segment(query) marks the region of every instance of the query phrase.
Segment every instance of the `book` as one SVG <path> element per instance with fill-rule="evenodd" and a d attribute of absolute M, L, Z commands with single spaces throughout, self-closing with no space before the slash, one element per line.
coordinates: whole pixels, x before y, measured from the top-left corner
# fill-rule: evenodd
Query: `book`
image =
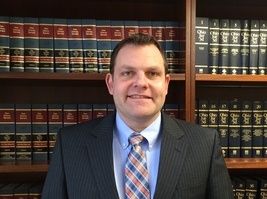
<path fill-rule="evenodd" d="M 229 48 L 229 74 L 242 74 L 241 63 L 240 45 L 241 41 L 240 43 L 241 34 L 240 36 L 241 30 L 241 25 L 240 20 L 236 19 L 231 19 L 230 22 L 230 29 Z"/>
<path fill-rule="evenodd" d="M 138 21 L 138 32 L 146 35 L 152 35 L 152 26 L 151 21 L 147 20 L 141 20 L 143 21 Z"/>
<path fill-rule="evenodd" d="M 240 101 L 238 99 L 234 99 L 229 102 L 229 157 L 232 158 L 236 158 L 240 157 L 240 134 L 241 114 L 241 109 L 240 105 L 241 105 Z"/>
<path fill-rule="evenodd" d="M 113 114 L 116 110 L 115 104 L 107 104 L 107 115 Z"/>
<path fill-rule="evenodd" d="M 98 72 L 101 73 L 109 72 L 110 61 L 111 53 L 111 33 L 110 20 L 97 20 L 96 23 L 96 31 L 97 45 L 98 63 Z"/>
<path fill-rule="evenodd" d="M 78 123 L 80 123 L 92 120 L 92 104 L 78 104 Z"/>
<path fill-rule="evenodd" d="M 96 20 L 94 19 L 82 19 L 82 35 L 83 53 L 84 71 L 87 72 L 98 72 L 97 50 L 96 30 Z"/>
<path fill-rule="evenodd" d="M 259 47 L 258 52 L 259 50 L 258 61 L 258 72 L 261 76 L 262 75 L 266 74 L 267 68 L 267 62 L 266 58 L 267 54 L 267 20 L 260 20 L 259 23 Z"/>
<path fill-rule="evenodd" d="M 163 21 L 153 21 L 151 22 L 152 28 L 152 35 L 160 44 L 164 52 L 165 52 L 166 47 L 165 46 L 165 33 L 164 28 L 165 30 L 165 22 Z"/>
<path fill-rule="evenodd" d="M 105 117 L 107 114 L 107 108 L 106 104 L 93 104 L 93 115 L 92 119 L 100 118 L 101 117 Z"/>
<path fill-rule="evenodd" d="M 10 71 L 17 72 L 24 72 L 24 21 L 23 17 L 10 17 L 10 42 Z"/>
<path fill-rule="evenodd" d="M 239 199 L 243 198 L 241 199 L 245 198 L 246 186 L 246 182 L 244 178 L 236 177 L 233 178 L 234 183 L 234 187 L 235 193 L 234 198 L 241 198 Z"/>
<path fill-rule="evenodd" d="M 10 71 L 10 43 L 9 45 L 10 40 L 9 35 L 10 37 L 9 28 L 9 17 L 4 16 L 0 16 L 0 72 L 6 72 Z"/>
<path fill-rule="evenodd" d="M 259 47 L 259 20 L 251 20 L 250 33 L 250 53 L 249 64 L 249 74 L 250 74 L 254 75 L 258 73 L 258 65 Z"/>
<path fill-rule="evenodd" d="M 180 49 L 179 42 L 179 35 L 178 37 L 179 30 L 179 26 L 181 25 L 176 22 L 172 21 L 166 21 L 165 24 L 165 48 L 165 54 L 168 65 L 168 69 L 170 73 L 183 73 L 185 68 L 180 65 L 179 64 L 179 53 Z"/>
<path fill-rule="evenodd" d="M 16 126 L 16 132 L 15 136 L 16 146 L 16 163 L 19 164 L 31 164 L 32 156 L 32 148 L 31 123 L 31 104 L 16 104 L 15 108 L 16 118 L 15 116 Z"/>
<path fill-rule="evenodd" d="M 78 114 L 77 110 L 78 112 L 77 104 L 63 104 L 63 126 L 67 126 L 77 124 L 78 122 Z"/>
<path fill-rule="evenodd" d="M 203 17 L 196 17 L 195 37 L 195 69 L 196 73 L 203 74 L 208 74 L 209 69 L 208 68 L 208 64 L 209 56 L 208 52 L 209 45 L 208 47 L 209 29 L 209 18 Z"/>
<path fill-rule="evenodd" d="M 4 185 L 5 186 L 0 187 L 0 198 L 3 199 L 14 199 L 14 191 L 16 188 L 17 187 L 21 184 L 18 183 L 8 183 Z"/>
<path fill-rule="evenodd" d="M 267 197 L 267 179 L 265 178 L 261 178 L 263 177 L 259 178 L 259 199 L 266 199 Z"/>
<path fill-rule="evenodd" d="M 219 73 L 222 74 L 229 74 L 229 63 L 230 51 L 229 47 L 230 41 L 230 23 L 229 19 L 221 19 L 219 20 L 220 26 L 220 38 L 219 43 L 220 47 L 219 56 Z"/>
<path fill-rule="evenodd" d="M 209 100 L 208 105 L 208 127 L 210 128 L 214 128 L 212 129 L 218 130 L 218 125 L 219 121 L 218 123 L 219 118 L 218 101 L 216 100 Z"/>
<path fill-rule="evenodd" d="M 23 183 L 14 188 L 14 198 L 23 199 L 28 199 L 29 197 L 29 190 L 32 185 L 33 184 L 27 183 Z"/>
<path fill-rule="evenodd" d="M 53 26 L 54 21 L 53 18 L 39 18 L 39 72 L 54 72 L 54 41 L 53 37 L 54 33 Z"/>
<path fill-rule="evenodd" d="M 0 106 L 0 164 L 15 164 L 15 105 L 13 104 L 5 104 L 1 103 Z"/>
<path fill-rule="evenodd" d="M 208 127 L 209 123 L 209 114 L 208 109 L 209 105 L 208 100 L 204 100 L 200 99 L 198 102 L 198 119 L 199 125 L 203 126 L 204 127 Z"/>
<path fill-rule="evenodd" d="M 26 17 L 24 19 L 24 71 L 27 72 L 39 72 L 39 23 L 38 18 Z"/>
<path fill-rule="evenodd" d="M 124 39 L 124 21 L 122 20 L 112 20 L 110 21 L 111 25 L 111 49 L 113 50 L 118 43 L 123 39 Z"/>
<path fill-rule="evenodd" d="M 256 101 L 253 101 L 253 108 L 252 127 L 252 156 L 255 157 L 263 157 L 263 127 L 263 105 L 262 101 L 258 100 L 254 100 Z"/>
<path fill-rule="evenodd" d="M 41 199 L 41 195 L 42 189 L 43 188 L 42 184 L 38 184 L 40 183 L 36 184 L 33 184 L 29 189 L 29 199 Z"/>
<path fill-rule="evenodd" d="M 81 20 L 79 19 L 67 19 L 68 27 L 68 38 L 69 56 L 69 60 L 70 72 L 82 72 L 84 71 L 83 62 L 83 52 L 82 33 L 82 27 Z"/>
<path fill-rule="evenodd" d="M 136 20 L 125 20 L 124 23 L 124 37 L 126 38 L 139 32 L 138 25 L 138 21 Z"/>
<path fill-rule="evenodd" d="M 179 117 L 179 108 L 178 104 L 164 104 L 164 113 L 165 113 L 171 117 L 178 119 Z"/>
<path fill-rule="evenodd" d="M 54 31 L 54 62 L 55 72 L 63 73 L 67 73 L 70 72 L 69 67 L 69 51 L 68 40 L 68 36 L 67 19 L 54 18 L 54 28 L 53 26 Z"/>
<path fill-rule="evenodd" d="M 62 104 L 48 104 L 48 133 L 49 151 L 49 160 L 51 160 L 56 140 L 57 132 L 58 134 L 59 129 L 63 127 L 63 108 Z"/>
<path fill-rule="evenodd" d="M 219 29 L 220 31 L 219 24 L 219 19 L 216 19 L 212 18 L 210 19 L 209 20 L 209 64 L 208 62 L 209 72 L 211 74 L 218 74 L 219 64 Z"/>
<path fill-rule="evenodd" d="M 241 110 L 240 125 L 241 123 L 240 136 L 241 140 L 240 147 L 240 153 L 242 158 L 247 158 L 252 157 L 252 119 L 253 115 L 252 110 L 253 109 L 251 101 L 245 100 L 246 101 L 242 101 Z"/>
<path fill-rule="evenodd" d="M 258 197 L 257 198 L 258 194 L 258 181 L 256 179 L 250 178 L 246 178 L 245 181 L 246 181 L 245 184 L 246 182 L 245 193 L 245 198 L 253 199 L 257 199 Z"/>
<path fill-rule="evenodd" d="M 31 105 L 32 125 L 32 162 L 33 164 L 38 163 L 47 163 L 48 161 L 48 124 L 47 105 L 45 104 L 33 104 Z"/>
<path fill-rule="evenodd" d="M 267 102 L 265 99 L 263 102 L 263 157 L 267 157 Z"/>
<path fill-rule="evenodd" d="M 229 120 L 229 105 L 228 100 L 221 100 L 219 101 L 218 110 L 218 130 L 220 138 L 220 142 L 222 151 L 223 157 L 228 157 L 228 149 L 229 141 L 228 143 L 229 132 L 228 128 Z"/>
<path fill-rule="evenodd" d="M 249 48 L 250 40 L 250 20 L 244 19 L 242 20 L 241 21 L 241 25 L 240 42 L 240 50 L 241 62 L 241 66 L 242 74 L 249 74 L 249 66 L 250 46 Z"/>

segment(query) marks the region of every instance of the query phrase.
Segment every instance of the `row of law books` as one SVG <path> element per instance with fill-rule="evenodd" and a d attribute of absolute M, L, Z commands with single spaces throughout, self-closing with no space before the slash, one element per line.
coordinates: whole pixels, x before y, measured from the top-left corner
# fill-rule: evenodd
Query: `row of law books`
<path fill-rule="evenodd" d="M 229 19 L 225 18 L 221 19 L 202 17 L 196 17 L 195 36 L 195 44 L 196 50 L 195 67 L 196 73 L 205 74 L 250 74 L 252 75 L 259 74 L 263 75 L 267 73 L 267 20 L 249 19 Z"/>
<path fill-rule="evenodd" d="M 7 199 L 11 199 L 15 198 L 20 199 L 41 199 L 42 186 L 43 186 L 42 184 L 34 183 L 2 183 L 4 184 L 0 184 L 0 198 Z"/>
<path fill-rule="evenodd" d="M 123 20 L 76 19 L 56 18 L 6 17 L 0 15 L 0 72 L 57 72 L 61 73 L 78 72 L 108 72 L 109 70 L 111 52 L 117 43 L 124 38 L 136 33 L 140 33 L 152 35 L 160 42 L 165 52 L 170 72 L 175 73 L 184 72 L 185 58 L 185 26 L 182 22 L 174 21 L 155 21 Z"/>
<path fill-rule="evenodd" d="M 236 99 L 230 100 L 210 100 L 198 99 L 196 105 L 196 122 L 202 126 L 215 129 L 219 132 L 221 145 L 224 157 L 236 158 L 267 157 L 267 100 L 252 100 L 254 101 Z"/>
<path fill-rule="evenodd" d="M 255 176 L 257 177 L 245 176 L 233 176 L 231 177 L 234 195 L 234 199 L 266 199 L 267 197 L 267 180 L 266 176 L 261 177 Z"/>
<path fill-rule="evenodd" d="M 41 164 L 48 163 L 52 156 L 57 134 L 60 128 L 70 125 L 74 125 L 80 123 L 105 116 L 114 112 L 115 111 L 114 104 L 0 104 L 0 164 Z M 178 104 L 165 104 L 163 111 L 173 117 L 178 118 L 181 116 L 181 109 Z"/>

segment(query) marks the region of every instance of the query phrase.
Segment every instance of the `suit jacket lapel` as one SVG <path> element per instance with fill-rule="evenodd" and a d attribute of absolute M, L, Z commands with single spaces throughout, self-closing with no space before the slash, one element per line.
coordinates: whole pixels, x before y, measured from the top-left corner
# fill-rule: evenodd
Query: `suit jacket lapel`
<path fill-rule="evenodd" d="M 162 199 L 160 198 L 168 199 L 172 197 L 173 193 L 178 182 L 185 156 L 186 156 L 186 150 L 187 148 L 183 138 L 183 131 L 178 127 L 177 123 L 167 117 L 163 113 L 162 128 L 163 136 L 162 138 L 160 158 L 158 178 L 157 182 L 155 196 L 154 194 L 154 199 Z"/>
<path fill-rule="evenodd" d="M 115 198 L 113 199 L 119 198 L 118 195 L 115 181 L 113 165 L 113 153 L 112 146 L 113 138 L 113 134 L 114 114 L 104 119 L 93 131 L 93 135 L 95 139 L 90 139 L 87 146 L 88 150 L 89 158 L 91 163 L 92 171 L 95 177 L 96 183 L 99 189 L 101 198 L 105 199 L 108 198 Z"/>

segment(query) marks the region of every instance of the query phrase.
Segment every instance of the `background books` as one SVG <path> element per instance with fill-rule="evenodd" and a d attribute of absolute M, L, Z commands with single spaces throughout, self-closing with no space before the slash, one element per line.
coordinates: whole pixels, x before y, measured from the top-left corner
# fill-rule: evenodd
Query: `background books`
<path fill-rule="evenodd" d="M 195 65 L 196 73 L 205 74 L 250 74 L 252 75 L 259 74 L 263 75 L 267 73 L 266 51 L 267 49 L 267 20 L 243 19 L 229 19 L 225 18 L 221 19 L 202 17 L 196 17 L 196 35 L 195 39 L 196 53 Z"/>
<path fill-rule="evenodd" d="M 111 52 L 116 44 L 121 40 L 135 33 L 140 33 L 152 35 L 160 42 L 164 50 L 171 73 L 183 73 L 185 69 L 185 25 L 174 21 L 146 21 L 124 20 L 109 20 L 87 19 L 46 18 L 12 17 L 0 16 L 0 72 L 6 72 L 10 71 L 19 72 L 57 72 L 61 73 L 78 72 L 108 72 Z"/>

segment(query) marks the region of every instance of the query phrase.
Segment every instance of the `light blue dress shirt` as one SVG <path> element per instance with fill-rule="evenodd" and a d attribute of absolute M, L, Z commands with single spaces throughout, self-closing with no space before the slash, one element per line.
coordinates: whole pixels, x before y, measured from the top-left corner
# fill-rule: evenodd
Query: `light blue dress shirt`
<path fill-rule="evenodd" d="M 116 122 L 115 127 L 113 131 L 113 158 L 114 170 L 116 185 L 120 199 L 125 199 L 124 184 L 124 169 L 126 162 L 128 154 L 131 148 L 131 146 L 128 141 L 128 138 L 134 131 L 127 126 L 122 119 L 118 113 L 116 113 Z M 147 163 L 148 170 L 149 174 L 149 184 L 150 188 L 151 198 L 152 199 L 154 195 L 157 181 L 159 162 L 160 151 L 161 139 L 160 131 L 161 119 L 161 113 L 153 123 L 146 128 L 142 131 L 140 133 L 146 138 L 147 142 L 142 143 L 142 149 L 146 151 Z"/>

